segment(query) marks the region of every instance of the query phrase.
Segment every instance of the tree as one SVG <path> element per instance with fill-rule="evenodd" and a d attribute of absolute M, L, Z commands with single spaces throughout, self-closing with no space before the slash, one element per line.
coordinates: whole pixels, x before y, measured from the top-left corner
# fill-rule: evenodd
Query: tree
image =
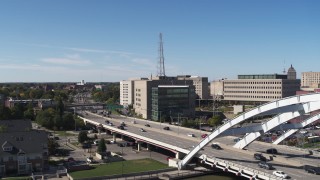
<path fill-rule="evenodd" d="M 87 131 L 80 131 L 80 132 L 78 136 L 78 142 L 80 143 L 84 143 L 87 139 L 88 141 Z"/>
<path fill-rule="evenodd" d="M 49 139 L 48 142 L 48 150 L 50 155 L 51 153 L 51 155 L 55 153 L 56 149 L 58 146 L 58 145 L 54 139 Z"/>
<path fill-rule="evenodd" d="M 214 116 L 208 120 L 208 124 L 211 126 L 216 126 L 221 124 L 222 122 L 222 118 L 219 116 Z"/>
<path fill-rule="evenodd" d="M 104 138 L 100 138 L 102 139 L 99 141 L 97 152 L 100 153 L 106 152 L 107 148 L 106 147 Z"/>

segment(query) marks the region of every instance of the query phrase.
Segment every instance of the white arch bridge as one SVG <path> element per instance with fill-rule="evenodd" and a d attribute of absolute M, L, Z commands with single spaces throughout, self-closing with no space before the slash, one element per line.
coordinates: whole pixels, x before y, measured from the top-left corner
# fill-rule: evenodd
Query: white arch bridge
<path fill-rule="evenodd" d="M 236 148 L 242 149 L 248 145 L 256 139 L 265 133 L 271 130 L 280 126 L 284 130 L 288 130 L 273 143 L 277 144 L 295 132 L 300 128 L 304 127 L 320 119 L 320 113 L 316 113 L 320 108 L 320 93 L 311 93 L 313 94 L 298 95 L 285 98 L 270 102 L 259 106 L 249 111 L 245 112 L 234 118 L 228 121 L 224 124 L 217 128 L 189 152 L 182 160 L 178 162 L 178 168 L 180 169 L 184 167 L 199 151 L 218 136 L 225 135 L 231 132 L 231 128 L 236 125 L 245 121 L 251 118 L 264 115 L 276 115 L 272 118 L 265 122 L 250 128 L 245 128 L 248 133 L 245 137 L 234 145 L 235 149 Z M 292 119 L 303 116 L 306 117 L 302 122 L 292 125 L 289 124 L 285 126 L 283 124 Z"/>

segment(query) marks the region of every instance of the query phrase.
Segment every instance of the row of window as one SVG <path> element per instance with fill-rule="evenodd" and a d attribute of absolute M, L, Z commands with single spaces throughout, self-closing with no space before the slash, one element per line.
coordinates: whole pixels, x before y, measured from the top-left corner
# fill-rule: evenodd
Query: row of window
<path fill-rule="evenodd" d="M 224 84 L 280 84 L 283 82 L 278 81 L 280 82 L 224 82 Z"/>
<path fill-rule="evenodd" d="M 278 86 L 226 86 L 223 88 L 228 89 L 226 88 L 235 89 L 281 89 L 281 86 L 277 87 Z"/>
<path fill-rule="evenodd" d="M 239 95 L 225 95 L 224 97 L 226 98 L 224 99 L 229 98 L 254 98 L 258 99 L 256 98 L 263 99 L 277 99 L 282 97 L 280 96 L 253 96 Z"/>
<path fill-rule="evenodd" d="M 254 94 L 252 93 L 257 94 L 281 94 L 281 91 L 224 91 L 224 93 L 247 93 Z"/>

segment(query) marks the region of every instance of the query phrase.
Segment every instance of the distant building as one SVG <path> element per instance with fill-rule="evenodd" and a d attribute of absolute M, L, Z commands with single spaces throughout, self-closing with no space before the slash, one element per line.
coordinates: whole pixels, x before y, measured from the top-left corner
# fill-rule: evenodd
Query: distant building
<path fill-rule="evenodd" d="M 148 80 L 148 78 L 130 78 L 132 79 L 120 81 L 120 105 L 125 106 L 123 107 L 128 107 L 129 105 L 133 105 L 134 101 L 134 94 L 133 96 L 134 90 L 134 81 L 137 80 Z"/>
<path fill-rule="evenodd" d="M 210 95 L 212 98 L 213 99 L 217 99 L 221 100 L 223 96 L 224 92 L 224 79 L 223 79 L 216 81 L 212 81 L 210 84 Z"/>
<path fill-rule="evenodd" d="M 85 82 L 83 79 L 82 81 L 77 83 L 76 85 L 82 86 L 87 84 Z"/>
<path fill-rule="evenodd" d="M 193 76 L 189 75 L 178 75 L 177 78 L 179 80 L 192 80 L 195 88 L 195 92 L 197 96 L 196 98 L 199 99 L 209 99 L 208 79 L 208 77 Z"/>
<path fill-rule="evenodd" d="M 301 88 L 307 90 L 312 91 L 314 89 L 320 88 L 320 72 L 302 72 L 301 81 Z"/>
<path fill-rule="evenodd" d="M 224 101 L 243 102 L 267 102 L 276 100 L 282 98 L 295 95 L 300 89 L 300 80 L 296 78 L 296 73 L 293 67 L 291 66 L 288 71 L 288 74 L 269 74 L 247 75 L 238 75 L 238 79 L 234 80 L 223 80 L 223 97 Z"/>
<path fill-rule="evenodd" d="M 33 172 L 42 171 L 48 167 L 48 137 L 45 131 L 31 129 L 31 120 L 2 120 L 0 123 L 0 176 L 5 176 L 9 174 L 24 175 L 29 175 Z"/>
<path fill-rule="evenodd" d="M 96 90 L 100 90 L 103 91 L 104 90 L 106 86 L 104 85 L 94 85 L 94 86 Z"/>

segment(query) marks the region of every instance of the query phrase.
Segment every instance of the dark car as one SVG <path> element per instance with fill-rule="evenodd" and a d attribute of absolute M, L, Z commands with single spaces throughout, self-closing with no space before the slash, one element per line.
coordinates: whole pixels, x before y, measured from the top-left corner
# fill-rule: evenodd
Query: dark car
<path fill-rule="evenodd" d="M 318 167 L 317 167 L 306 165 L 305 167 L 305 171 L 309 173 L 320 175 L 320 168 Z"/>
<path fill-rule="evenodd" d="M 277 154 L 278 153 L 277 149 L 273 148 L 269 148 L 271 149 L 267 149 L 266 152 L 266 153 L 271 154 Z"/>
<path fill-rule="evenodd" d="M 86 143 L 82 145 L 82 148 L 85 149 L 91 148 L 91 144 L 87 143 Z"/>
<path fill-rule="evenodd" d="M 104 122 L 107 124 L 111 123 L 107 120 Z"/>
<path fill-rule="evenodd" d="M 146 127 L 150 127 L 150 125 L 149 124 L 145 124 Z"/>
<path fill-rule="evenodd" d="M 118 129 L 124 130 L 124 127 L 120 125 L 119 127 L 118 125 Z"/>
<path fill-rule="evenodd" d="M 212 144 L 211 146 L 213 149 L 222 150 L 222 148 L 217 144 Z"/>
<path fill-rule="evenodd" d="M 267 163 L 263 161 L 262 161 L 258 163 L 258 165 L 261 169 L 262 168 L 269 170 L 273 169 L 272 165 Z"/>
<path fill-rule="evenodd" d="M 166 130 L 170 130 L 171 129 L 167 126 L 162 129 Z"/>
<path fill-rule="evenodd" d="M 265 158 L 262 154 L 256 153 L 255 152 L 254 157 L 256 160 L 264 161 L 267 161 L 266 156 Z"/>

